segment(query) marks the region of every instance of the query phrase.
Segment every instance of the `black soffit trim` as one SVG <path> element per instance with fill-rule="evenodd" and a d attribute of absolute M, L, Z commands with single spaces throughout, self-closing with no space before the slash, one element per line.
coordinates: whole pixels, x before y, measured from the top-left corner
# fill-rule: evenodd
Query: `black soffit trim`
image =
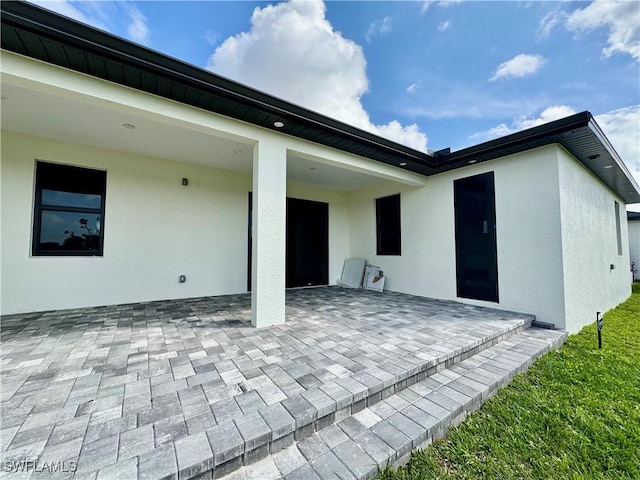
<path fill-rule="evenodd" d="M 581 113 L 451 153 L 444 149 L 434 156 L 405 146 L 296 105 L 126 40 L 25 2 L 4 1 L 0 3 L 2 23 L 2 48 L 23 55 L 239 120 L 427 176 L 467 166 L 470 162 L 478 163 L 558 142 L 628 203 L 640 202 L 640 189 L 588 112 Z M 589 158 L 594 152 L 617 164 L 616 177 L 604 175 Z M 284 128 L 273 127 L 275 121 L 284 121 Z"/>

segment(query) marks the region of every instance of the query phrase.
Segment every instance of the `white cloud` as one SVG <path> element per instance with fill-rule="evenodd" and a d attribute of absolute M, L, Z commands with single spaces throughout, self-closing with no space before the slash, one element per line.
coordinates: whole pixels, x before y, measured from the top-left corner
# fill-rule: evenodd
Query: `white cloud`
<path fill-rule="evenodd" d="M 422 81 L 418 81 L 420 82 L 413 83 L 407 87 L 406 92 L 407 90 L 407 93 L 411 94 L 415 93 L 418 89 L 420 89 L 422 85 Z"/>
<path fill-rule="evenodd" d="M 534 74 L 546 61 L 541 55 L 520 54 L 510 60 L 501 64 L 490 79 L 490 81 L 494 81 L 500 78 L 510 77 L 521 78 L 528 75 Z"/>
<path fill-rule="evenodd" d="M 149 28 L 146 23 L 146 19 L 138 9 L 134 6 L 125 4 L 124 6 L 126 9 L 131 21 L 127 29 L 128 34 L 131 39 L 142 44 L 149 44 L 150 36 Z"/>
<path fill-rule="evenodd" d="M 640 105 L 636 105 L 618 109 L 602 114 L 595 116 L 595 120 L 602 129 L 621 158 L 625 163 L 640 185 Z"/>
<path fill-rule="evenodd" d="M 369 43 L 374 36 L 389 33 L 392 29 L 392 21 L 390 17 L 385 17 L 381 20 L 377 20 L 371 23 L 365 36 L 365 38 Z"/>
<path fill-rule="evenodd" d="M 532 118 L 524 116 L 519 117 L 515 122 L 516 131 L 530 128 L 570 116 L 577 113 L 573 108 L 563 105 L 554 105 L 556 106 L 551 106 L 542 111 L 538 117 Z"/>
<path fill-rule="evenodd" d="M 447 30 L 450 26 L 450 21 L 448 20 L 440 23 L 438 27 L 438 30 L 442 32 Z"/>
<path fill-rule="evenodd" d="M 635 59 L 640 61 L 640 7 L 637 1 L 625 1 L 597 0 L 584 8 L 578 9 L 568 16 L 566 27 L 573 31 L 587 31 L 603 27 L 607 27 L 609 31 L 607 47 L 603 48 L 603 53 L 607 58 L 615 53 L 627 53 Z"/>
<path fill-rule="evenodd" d="M 215 46 L 218 42 L 218 34 L 208 29 L 205 33 L 204 37 L 207 43 L 208 43 L 213 46 Z"/>
<path fill-rule="evenodd" d="M 117 33 L 118 27 L 124 18 L 128 22 L 125 28 L 127 35 L 131 40 L 144 44 L 149 44 L 150 32 L 143 14 L 131 3 L 126 1 L 116 2 L 109 2 L 98 0 L 73 1 L 65 0 L 35 0 L 31 2 L 42 7 L 99 29 L 113 33 Z"/>
<path fill-rule="evenodd" d="M 37 5 L 60 14 L 81 22 L 104 30 L 108 30 L 108 28 L 101 19 L 94 15 L 88 15 L 79 9 L 69 1 L 65 0 L 31 0 L 31 2 Z M 90 3 L 91 2 L 86 2 L 85 7 Z"/>
<path fill-rule="evenodd" d="M 433 0 L 421 0 L 421 15 L 427 11 L 431 5 L 437 5 L 440 7 L 448 7 L 454 4 L 461 3 L 462 0 L 439 0 L 441 1 Z"/>
<path fill-rule="evenodd" d="M 540 21 L 539 28 L 539 37 L 545 38 L 549 37 L 552 32 L 558 25 L 564 23 L 568 15 L 564 12 L 556 9 L 550 12 Z"/>
<path fill-rule="evenodd" d="M 576 113 L 574 109 L 568 106 L 560 105 L 556 105 L 548 107 L 542 111 L 538 117 L 532 117 L 524 115 L 514 118 L 510 126 L 503 123 L 486 131 L 473 134 L 469 138 L 473 140 L 485 141 L 507 135 L 522 130 L 540 125 L 572 115 Z"/>
<path fill-rule="evenodd" d="M 325 6 L 322 1 L 295 0 L 288 2 L 254 9 L 252 17 L 250 30 L 228 38 L 218 47 L 208 61 L 207 67 L 215 72 L 355 126 L 417 149 L 426 150 L 427 137 L 416 125 L 402 126 L 398 121 L 392 121 L 385 125 L 374 125 L 361 102 L 361 98 L 368 90 L 368 79 L 366 73 L 366 61 L 361 47 L 335 30 L 325 17 Z"/>

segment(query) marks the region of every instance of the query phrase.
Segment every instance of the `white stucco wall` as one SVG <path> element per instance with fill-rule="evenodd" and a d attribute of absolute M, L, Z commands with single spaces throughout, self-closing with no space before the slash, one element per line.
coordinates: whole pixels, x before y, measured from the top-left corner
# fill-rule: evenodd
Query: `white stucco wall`
<path fill-rule="evenodd" d="M 350 199 L 351 256 L 364 258 L 381 267 L 387 277 L 385 287 L 390 290 L 536 314 L 538 320 L 555 324 L 559 328 L 573 332 L 594 321 L 596 311 L 606 311 L 626 299 L 630 293 L 628 239 L 624 203 L 592 174 L 559 146 L 551 145 L 478 165 L 430 177 L 427 186 L 420 188 L 405 187 L 394 183 L 353 193 Z M 495 182 L 499 302 L 494 303 L 456 298 L 455 232 L 453 198 L 453 180 L 483 173 L 494 171 Z M 401 192 L 402 256 L 375 256 L 375 198 Z M 614 200 L 620 203 L 623 255 L 617 254 Z"/>
<path fill-rule="evenodd" d="M 184 298 L 246 292 L 247 280 L 247 201 L 252 185 L 250 176 L 197 165 L 176 162 L 67 143 L 45 138 L 2 131 L 1 189 L 2 221 L 1 314 L 177 298 Z M 107 170 L 104 257 L 31 257 L 31 249 L 35 159 Z M 329 203 L 330 227 L 330 281 L 339 277 L 344 259 L 348 253 L 348 203 L 346 194 L 294 183 L 287 185 L 287 195 Z M 182 274 L 187 275 L 187 283 L 180 284 L 177 277 Z M 183 177 L 190 179 L 187 188 L 180 183 Z"/>
<path fill-rule="evenodd" d="M 2 154 L 2 221 L 6 227 L 2 236 L 2 302 L 0 312 L 8 313 L 168 298 L 179 298 L 246 291 L 247 191 L 255 188 L 250 175 L 240 175 L 204 167 L 114 152 L 94 147 L 96 139 L 103 140 L 94 132 L 81 140 L 72 140 L 85 146 L 37 138 L 13 136 L 3 131 Z M 178 103 L 8 52 L 2 52 L 1 79 L 3 86 L 10 85 L 111 112 L 128 119 L 134 118 L 200 134 L 232 139 L 255 146 L 254 152 L 275 151 L 355 172 L 415 185 L 425 184 L 425 178 L 413 173 Z M 105 258 L 99 259 L 30 257 L 34 164 L 35 159 L 108 169 L 107 209 L 105 223 Z M 329 202 L 330 217 L 330 282 L 339 277 L 344 259 L 348 255 L 347 201 L 344 194 L 288 185 L 291 196 Z M 284 259 L 280 257 L 275 268 L 273 262 L 263 269 L 266 288 L 255 288 L 253 301 L 260 300 L 262 312 L 284 312 L 284 294 L 270 287 L 269 276 L 280 274 L 284 279 Z M 187 189 L 174 181 L 183 177 L 197 178 L 202 174 L 202 181 L 192 181 Z M 83 283 L 79 278 L 88 268 L 96 278 Z M 179 274 L 187 275 L 187 284 L 176 283 Z M 271 252 L 265 259 L 275 260 L 280 253 Z M 267 221 L 264 225 L 268 234 L 275 225 Z M 147 141 L 152 142 L 151 129 L 146 129 Z M 184 231 L 202 234 L 185 235 Z"/>
<path fill-rule="evenodd" d="M 630 261 L 635 263 L 636 277 L 636 281 L 640 281 L 640 220 L 628 221 L 628 233 L 629 243 L 630 257 Z"/>
<path fill-rule="evenodd" d="M 626 214 L 623 200 L 605 186 L 589 171 L 573 159 L 569 153 L 559 147 L 558 152 L 561 208 L 562 216 L 562 243 L 564 263 L 564 280 L 566 304 L 566 329 L 572 332 L 579 330 L 584 325 L 595 321 L 597 311 L 604 312 L 625 300 L 631 293 L 629 270 L 629 253 Z M 622 255 L 618 255 L 614 201 L 619 203 L 619 209 L 622 240 Z"/>
<path fill-rule="evenodd" d="M 371 263 L 380 266 L 387 277 L 385 287 L 390 290 L 536 314 L 539 320 L 553 323 L 562 328 L 562 317 L 564 312 L 560 215 L 556 146 L 550 146 L 431 177 L 425 187 L 415 188 L 389 183 L 383 187 L 354 192 L 350 197 L 351 256 L 365 258 Z M 499 304 L 458 298 L 456 292 L 454 193 L 453 180 L 483 173 L 494 171 L 495 178 L 499 297 Z M 375 198 L 399 192 L 401 196 L 402 256 L 375 256 Z"/>

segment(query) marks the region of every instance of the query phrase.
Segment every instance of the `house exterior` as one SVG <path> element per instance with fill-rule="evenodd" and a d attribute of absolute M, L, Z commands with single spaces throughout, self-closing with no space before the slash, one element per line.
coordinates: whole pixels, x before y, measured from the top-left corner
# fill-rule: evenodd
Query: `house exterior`
<path fill-rule="evenodd" d="M 384 271 L 387 290 L 535 314 L 538 320 L 572 332 L 593 321 L 596 312 L 610 309 L 630 295 L 628 232 L 624 204 L 640 203 L 640 188 L 588 111 L 459 151 L 419 152 L 28 4 L 2 2 L 1 314 L 252 292 L 252 324 L 259 327 L 285 322 L 285 288 L 334 284 L 347 257 L 364 258 Z"/>
<path fill-rule="evenodd" d="M 636 281 L 640 281 L 640 212 L 627 212 L 628 228 L 629 239 L 630 261 L 632 265 L 632 278 Z"/>

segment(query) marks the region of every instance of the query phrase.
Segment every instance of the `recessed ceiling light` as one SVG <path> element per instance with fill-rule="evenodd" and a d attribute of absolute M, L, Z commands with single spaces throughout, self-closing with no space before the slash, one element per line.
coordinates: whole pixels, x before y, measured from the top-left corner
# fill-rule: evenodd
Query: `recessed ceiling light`
<path fill-rule="evenodd" d="M 277 128 L 281 128 L 285 126 L 284 122 L 280 121 L 276 121 L 272 124 Z"/>
<path fill-rule="evenodd" d="M 399 166 L 407 166 L 407 162 L 401 162 L 400 164 L 399 162 Z"/>
<path fill-rule="evenodd" d="M 477 160 L 469 160 L 468 162 L 469 164 L 473 164 L 477 162 Z"/>
<path fill-rule="evenodd" d="M 136 128 L 135 125 L 127 123 L 122 124 L 123 127 L 127 129 L 134 129 Z"/>
<path fill-rule="evenodd" d="M 237 149 L 233 151 L 234 154 L 239 155 L 243 154 L 244 152 L 241 150 Z"/>
<path fill-rule="evenodd" d="M 613 165 L 607 165 L 602 168 L 607 169 L 613 168 Z"/>

